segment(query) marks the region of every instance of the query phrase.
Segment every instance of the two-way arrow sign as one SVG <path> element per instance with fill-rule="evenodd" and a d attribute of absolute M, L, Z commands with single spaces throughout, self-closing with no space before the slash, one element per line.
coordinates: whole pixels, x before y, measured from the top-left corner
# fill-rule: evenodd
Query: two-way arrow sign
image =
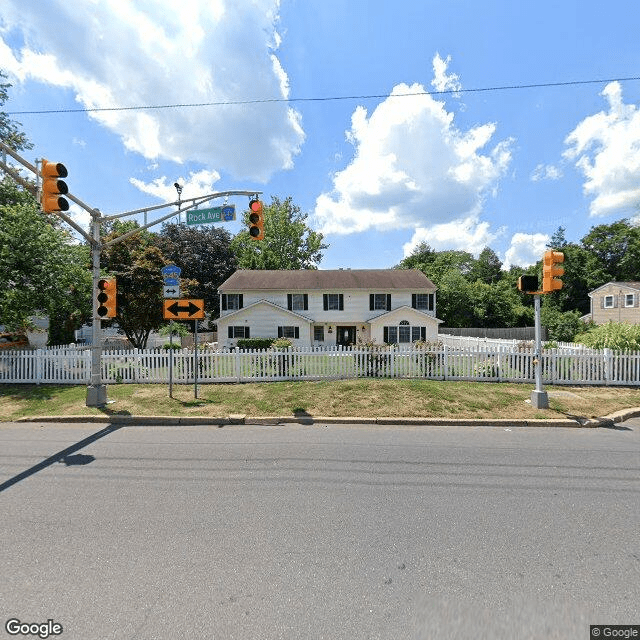
<path fill-rule="evenodd" d="M 183 299 L 173 300 L 169 299 L 163 301 L 163 317 L 166 319 L 202 319 L 205 317 L 204 306 L 204 300 L 200 299 Z"/>

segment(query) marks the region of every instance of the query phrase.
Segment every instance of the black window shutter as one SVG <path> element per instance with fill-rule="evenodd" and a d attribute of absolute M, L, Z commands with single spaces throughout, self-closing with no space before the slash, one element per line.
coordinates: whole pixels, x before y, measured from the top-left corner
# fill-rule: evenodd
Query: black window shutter
<path fill-rule="evenodd" d="M 391 310 L 391 294 L 387 294 L 387 302 L 386 306 L 388 312 L 389 311 Z"/>
<path fill-rule="evenodd" d="M 374 310 L 375 302 L 375 294 L 370 294 L 370 310 Z"/>
<path fill-rule="evenodd" d="M 434 311 L 434 305 L 435 297 L 433 293 L 430 293 L 428 299 L 428 310 Z"/>
<path fill-rule="evenodd" d="M 292 294 L 287 294 L 287 306 L 288 310 L 292 310 Z"/>
<path fill-rule="evenodd" d="M 421 340 L 424 341 L 426 341 L 426 327 L 420 327 L 421 336 Z"/>
<path fill-rule="evenodd" d="M 295 326 L 294 331 L 294 335 L 295 339 L 299 339 L 299 327 L 297 326 Z"/>
<path fill-rule="evenodd" d="M 245 337 L 246 339 L 250 338 L 250 329 L 248 325 L 246 328 L 245 326 Z"/>
<path fill-rule="evenodd" d="M 328 294 L 323 294 L 323 308 L 325 311 L 328 310 Z"/>
<path fill-rule="evenodd" d="M 221 299 L 222 297 L 221 305 L 222 303 L 222 309 L 223 311 L 228 309 L 227 304 L 227 294 L 222 294 Z"/>
<path fill-rule="evenodd" d="M 233 328 L 232 326 L 228 326 L 228 336 L 229 338 L 233 338 L 234 337 L 233 332 Z"/>
<path fill-rule="evenodd" d="M 389 334 L 388 327 L 384 326 L 386 327 L 383 327 L 383 341 L 384 343 L 388 343 L 389 336 L 387 335 Z"/>
<path fill-rule="evenodd" d="M 239 309 L 242 309 L 243 307 L 243 294 L 239 294 Z"/>
<path fill-rule="evenodd" d="M 344 310 L 344 298 L 343 294 L 339 294 L 339 309 L 340 311 Z"/>
<path fill-rule="evenodd" d="M 283 335 L 283 328 L 282 326 L 278 326 L 278 338 L 281 338 Z"/>
<path fill-rule="evenodd" d="M 417 294 L 412 294 L 412 308 L 417 308 Z"/>
<path fill-rule="evenodd" d="M 304 310 L 308 310 L 308 294 L 306 293 L 304 294 L 303 295 L 303 302 Z"/>

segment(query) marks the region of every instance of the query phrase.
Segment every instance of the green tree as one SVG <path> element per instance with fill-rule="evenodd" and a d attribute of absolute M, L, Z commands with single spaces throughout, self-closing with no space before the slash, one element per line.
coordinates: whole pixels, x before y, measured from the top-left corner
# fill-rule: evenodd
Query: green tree
<path fill-rule="evenodd" d="M 246 229 L 237 234 L 232 240 L 231 248 L 236 257 L 238 269 L 281 269 L 285 270 L 316 269 L 322 259 L 324 250 L 329 246 L 323 243 L 323 235 L 310 229 L 307 223 L 308 214 L 303 214 L 298 206 L 294 204 L 290 196 L 282 201 L 273 195 L 271 203 L 264 206 L 264 240 L 260 241 L 253 240 Z M 248 209 L 243 215 L 244 223 L 248 227 Z"/>
<path fill-rule="evenodd" d="M 21 123 L 12 120 L 6 112 L 0 110 L 0 139 L 15 151 L 30 149 L 34 146 L 28 140 L 25 133 L 20 129 Z M 12 85 L 7 82 L 2 82 L 8 78 L 6 73 L 0 70 L 0 107 L 3 107 L 8 99 L 8 90 Z"/>
<path fill-rule="evenodd" d="M 502 278 L 502 263 L 495 252 L 490 247 L 485 247 L 479 255 L 478 259 L 473 262 L 469 271 L 468 278 L 471 282 L 478 280 L 484 283 L 489 284 L 497 283 Z"/>
<path fill-rule="evenodd" d="M 590 232 L 582 238 L 581 243 L 583 248 L 588 252 L 589 256 L 587 267 L 591 285 L 599 286 L 611 280 L 616 281 L 640 281 L 640 228 L 626 219 L 607 225 L 599 225 L 591 228 Z"/>
<path fill-rule="evenodd" d="M 154 240 L 168 261 L 180 267 L 182 278 L 192 281 L 190 288 L 190 295 L 195 298 L 203 299 L 206 312 L 216 318 L 220 313 L 217 287 L 236 270 L 236 258 L 231 249 L 231 237 L 227 230 L 217 227 L 191 227 L 184 224 L 165 224 L 162 229 L 161 234 Z"/>
<path fill-rule="evenodd" d="M 50 317 L 50 343 L 70 342 L 73 338 L 73 330 L 79 327 L 91 315 L 91 285 L 87 262 L 88 255 L 86 248 L 71 244 L 69 234 L 65 231 L 51 225 L 47 217 L 40 213 L 34 198 L 27 192 L 17 187 L 9 179 L 5 179 L 0 189 L 0 323 L 14 330 L 28 328 L 30 316 L 43 314 Z"/>
<path fill-rule="evenodd" d="M 117 277 L 117 311 L 115 321 L 133 345 L 137 348 L 144 349 L 151 331 L 158 330 L 164 322 L 163 315 L 163 281 L 161 269 L 168 262 L 159 248 L 155 245 L 153 235 L 144 229 L 124 240 L 103 249 L 101 257 L 101 267 L 108 273 Z M 135 221 L 121 222 L 117 220 L 103 240 L 106 242 L 139 227 Z"/>

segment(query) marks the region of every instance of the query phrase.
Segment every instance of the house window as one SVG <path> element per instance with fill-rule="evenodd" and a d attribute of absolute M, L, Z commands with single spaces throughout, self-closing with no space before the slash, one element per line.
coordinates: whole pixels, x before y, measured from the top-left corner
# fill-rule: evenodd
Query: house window
<path fill-rule="evenodd" d="M 633 294 L 626 294 L 625 297 L 625 307 L 634 307 L 635 305 L 635 295 Z"/>
<path fill-rule="evenodd" d="M 412 307 L 418 310 L 425 311 L 434 311 L 434 294 L 432 293 L 430 294 L 412 294 Z"/>
<path fill-rule="evenodd" d="M 325 311 L 330 310 L 337 310 L 341 311 L 344 310 L 344 298 L 343 294 L 323 294 L 323 308 Z"/>
<path fill-rule="evenodd" d="M 230 311 L 238 310 L 243 308 L 243 294 L 222 294 L 221 306 L 223 311 L 229 310 Z"/>
<path fill-rule="evenodd" d="M 391 310 L 391 294 L 376 293 L 374 294 L 370 294 L 370 310 Z"/>
<path fill-rule="evenodd" d="M 299 326 L 278 326 L 278 338 L 284 338 L 299 339 Z"/>
<path fill-rule="evenodd" d="M 287 294 L 287 305 L 289 310 L 294 311 L 301 311 L 308 310 L 308 294 Z"/>
<path fill-rule="evenodd" d="M 426 340 L 426 326 L 410 326 L 408 321 L 401 321 L 398 326 L 387 326 L 383 327 L 383 339 L 386 344 L 406 344 L 421 340 Z"/>
<path fill-rule="evenodd" d="M 614 296 L 612 295 L 608 295 L 604 297 L 604 308 L 614 308 Z"/>
<path fill-rule="evenodd" d="M 314 341 L 324 341 L 324 326 L 314 326 Z"/>
<path fill-rule="evenodd" d="M 234 338 L 250 338 L 250 331 L 248 326 L 228 326 L 228 337 L 233 339 Z"/>

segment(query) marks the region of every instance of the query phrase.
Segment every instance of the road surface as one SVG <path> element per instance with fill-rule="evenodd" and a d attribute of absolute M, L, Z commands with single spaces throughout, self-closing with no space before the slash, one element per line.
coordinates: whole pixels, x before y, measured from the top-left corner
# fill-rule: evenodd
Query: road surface
<path fill-rule="evenodd" d="M 227 640 L 506 638 L 589 638 L 589 624 L 640 624 L 640 420 L 631 420 L 614 429 L 309 425 L 202 427 L 106 427 L 102 425 L 0 424 L 0 623 L 0 638 L 11 637 L 5 629 L 6 620 L 62 625 L 62 640 L 220 639 Z"/>

